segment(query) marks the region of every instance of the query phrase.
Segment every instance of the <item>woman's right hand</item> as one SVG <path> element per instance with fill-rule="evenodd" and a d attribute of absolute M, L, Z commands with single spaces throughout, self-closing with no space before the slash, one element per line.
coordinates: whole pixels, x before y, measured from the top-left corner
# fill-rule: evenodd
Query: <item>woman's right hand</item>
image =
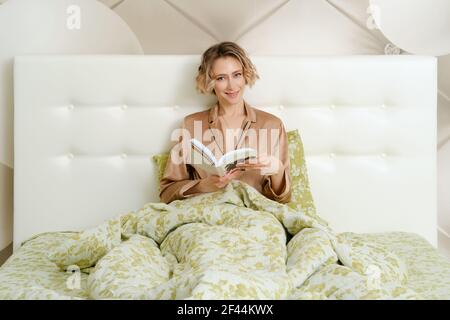
<path fill-rule="evenodd" d="M 185 192 L 186 195 L 199 193 L 214 192 L 219 190 L 227 186 L 230 181 L 238 177 L 242 174 L 242 169 L 236 168 L 229 172 L 229 173 L 222 177 L 216 175 L 212 175 L 205 178 L 201 179 L 200 183 L 191 188 Z"/>
<path fill-rule="evenodd" d="M 206 186 L 210 186 L 216 189 L 217 190 L 221 189 L 227 186 L 230 181 L 237 178 L 242 174 L 242 170 L 238 168 L 235 168 L 228 173 L 224 176 L 212 175 L 207 177 L 203 179 L 202 183 Z"/>

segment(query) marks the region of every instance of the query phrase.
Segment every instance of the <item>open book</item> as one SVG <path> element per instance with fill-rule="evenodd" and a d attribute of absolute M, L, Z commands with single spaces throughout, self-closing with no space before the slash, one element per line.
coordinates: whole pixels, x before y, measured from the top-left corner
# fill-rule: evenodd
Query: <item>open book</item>
<path fill-rule="evenodd" d="M 244 148 L 233 150 L 228 152 L 218 159 L 214 155 L 206 146 L 196 139 L 191 139 L 192 159 L 192 163 L 190 163 L 194 168 L 203 170 L 215 175 L 223 176 L 230 171 L 235 168 L 237 163 L 244 162 L 249 159 L 257 157 L 257 150 L 250 148 Z"/>

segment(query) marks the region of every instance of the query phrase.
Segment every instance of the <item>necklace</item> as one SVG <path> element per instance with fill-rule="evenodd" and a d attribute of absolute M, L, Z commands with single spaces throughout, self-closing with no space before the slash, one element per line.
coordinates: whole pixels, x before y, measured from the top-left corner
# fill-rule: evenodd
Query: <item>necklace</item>
<path fill-rule="evenodd" d="M 246 121 L 244 125 L 244 120 L 242 126 L 241 124 L 241 130 L 240 135 L 238 140 L 234 147 L 234 150 L 236 150 L 240 142 L 244 132 L 247 128 L 247 126 L 250 122 L 251 121 Z M 209 124 L 209 129 L 212 135 L 213 139 L 215 143 L 218 147 L 222 154 L 223 155 L 225 154 L 220 145 L 216 140 L 216 136 L 214 134 L 213 130 L 212 130 L 210 125 Z M 245 127 L 245 128 L 242 127 L 246 126 Z"/>

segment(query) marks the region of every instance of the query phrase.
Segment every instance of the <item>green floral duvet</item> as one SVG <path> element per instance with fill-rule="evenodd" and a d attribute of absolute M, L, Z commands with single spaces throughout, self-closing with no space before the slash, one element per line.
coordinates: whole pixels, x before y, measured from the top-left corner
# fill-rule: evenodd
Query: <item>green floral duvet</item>
<path fill-rule="evenodd" d="M 247 184 L 234 180 L 225 189 L 169 203 L 148 203 L 136 212 L 126 213 L 95 228 L 81 232 L 44 233 L 28 240 L 0 269 L 0 299 L 450 299 L 450 262 L 419 236 L 407 233 L 368 234 L 334 233 L 324 221 L 318 217 L 268 199 Z"/>

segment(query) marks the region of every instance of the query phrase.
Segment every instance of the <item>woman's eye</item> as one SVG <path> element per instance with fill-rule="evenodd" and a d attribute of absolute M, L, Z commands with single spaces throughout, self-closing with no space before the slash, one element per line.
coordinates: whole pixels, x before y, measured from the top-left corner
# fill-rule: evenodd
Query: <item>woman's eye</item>
<path fill-rule="evenodd" d="M 241 73 L 237 73 L 236 72 L 235 77 L 239 77 L 243 74 Z M 218 77 L 216 80 L 220 81 L 224 79 L 224 77 Z"/>

